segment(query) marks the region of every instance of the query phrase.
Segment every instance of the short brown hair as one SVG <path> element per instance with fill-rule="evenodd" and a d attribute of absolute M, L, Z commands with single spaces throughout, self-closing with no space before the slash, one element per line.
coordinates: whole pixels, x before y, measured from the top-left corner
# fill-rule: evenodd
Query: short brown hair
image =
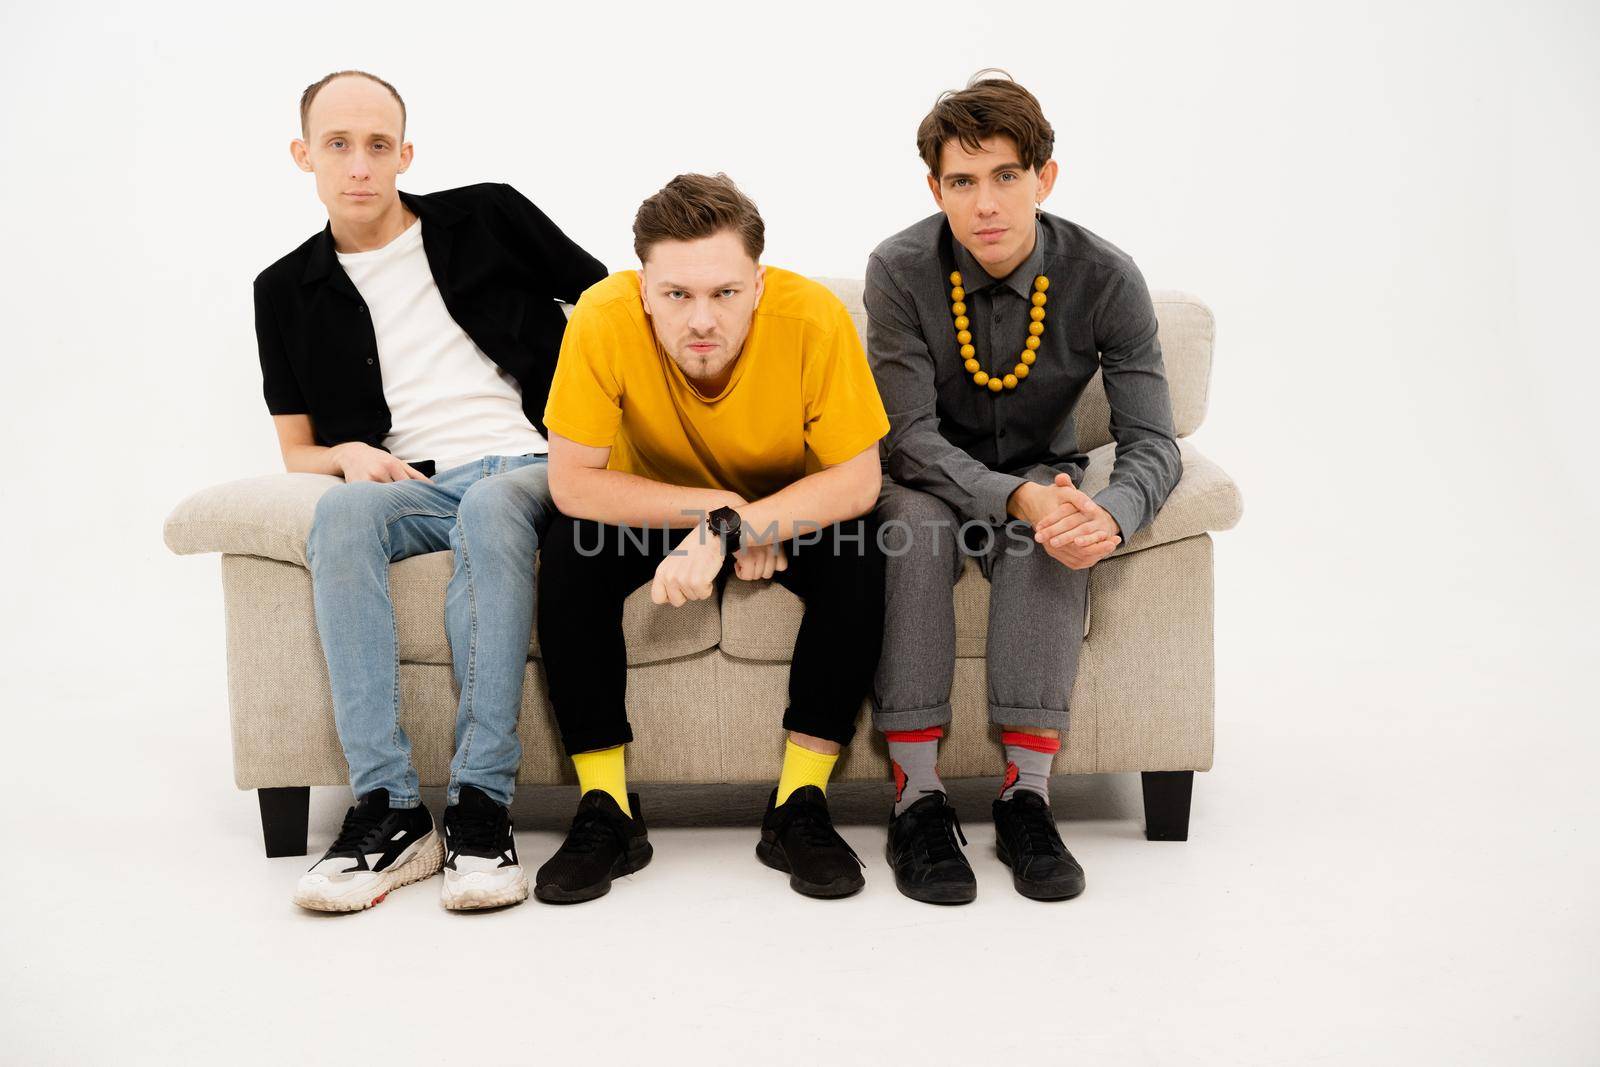
<path fill-rule="evenodd" d="M 975 74 L 963 90 L 943 92 L 919 127 L 916 138 L 918 151 L 933 177 L 939 178 L 942 148 L 953 138 L 968 152 L 977 152 L 982 141 L 997 136 L 1007 136 L 1016 144 L 1021 165 L 1035 171 L 1051 159 L 1054 143 L 1054 131 L 1044 116 L 1037 98 L 1003 71 L 988 69 Z"/>
<path fill-rule="evenodd" d="M 678 175 L 640 205 L 633 224 L 635 251 L 642 265 L 652 245 L 664 241 L 691 241 L 711 236 L 724 230 L 732 230 L 739 236 L 751 258 L 758 262 L 764 248 L 764 223 L 756 206 L 724 172 L 710 176 L 691 173 Z"/>
<path fill-rule="evenodd" d="M 315 98 L 323 88 L 336 79 L 349 76 L 362 77 L 374 82 L 386 89 L 393 97 L 399 106 L 402 114 L 402 124 L 400 134 L 403 140 L 406 121 L 406 108 L 403 100 L 393 85 L 376 75 L 361 70 L 345 70 L 331 73 L 309 86 L 303 91 L 300 102 L 300 114 L 303 136 L 309 136 L 308 121 L 310 108 Z"/>

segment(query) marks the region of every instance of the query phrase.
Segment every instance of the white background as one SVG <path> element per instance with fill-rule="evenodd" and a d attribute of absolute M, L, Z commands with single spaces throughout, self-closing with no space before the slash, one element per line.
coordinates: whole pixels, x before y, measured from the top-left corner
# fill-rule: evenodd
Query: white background
<path fill-rule="evenodd" d="M 724 1048 L 766 1060 L 893 1055 L 933 1043 L 951 1052 L 1181 1061 L 1592 1061 L 1597 1051 L 1595 755 L 1593 531 L 1599 513 L 1590 425 L 1600 381 L 1592 320 L 1600 229 L 1600 20 L 1591 4 L 860 4 L 504 5 L 7 6 L 0 18 L 0 404 L 7 485 L 3 751 L 14 793 L 2 816 L 13 870 L 0 881 L 0 1058 L 67 1062 L 195 1056 L 223 1041 L 240 1058 L 336 1055 L 393 1033 L 397 990 L 466 1014 L 458 1030 L 419 1021 L 400 1058 L 487 1042 L 488 1056 L 593 1045 L 595 1056 Z M 1144 845 L 1124 781 L 1059 806 L 1093 888 L 1068 910 L 1023 909 L 985 859 L 982 912 L 920 909 L 893 896 L 874 800 L 859 832 L 878 911 L 804 910 L 746 865 L 749 830 L 680 830 L 684 895 L 723 891 L 694 855 L 721 833 L 751 895 L 705 926 L 655 926 L 678 905 L 654 885 L 577 926 L 531 904 L 463 934 L 425 900 L 330 929 L 285 913 L 297 862 L 261 860 L 251 797 L 231 791 L 216 561 L 167 555 L 160 522 L 189 491 L 279 465 L 255 358 L 250 279 L 324 223 L 311 181 L 288 158 L 300 88 L 334 68 L 371 68 L 406 96 L 417 159 L 401 187 L 420 192 L 488 179 L 512 182 L 613 270 L 631 265 L 629 222 L 639 201 L 681 170 L 727 170 L 764 210 L 770 262 L 815 275 L 858 275 L 876 242 L 932 210 L 912 134 L 935 96 L 984 66 L 1005 67 L 1039 96 L 1055 126 L 1062 177 L 1048 206 L 1132 254 L 1151 285 L 1201 295 L 1219 320 L 1211 408 L 1196 441 L 1244 490 L 1245 520 L 1217 541 L 1217 759 L 1196 785 L 1195 838 L 1185 846 Z M 313 839 L 337 821 L 341 798 L 318 794 Z M 536 864 L 557 838 L 522 845 Z"/>

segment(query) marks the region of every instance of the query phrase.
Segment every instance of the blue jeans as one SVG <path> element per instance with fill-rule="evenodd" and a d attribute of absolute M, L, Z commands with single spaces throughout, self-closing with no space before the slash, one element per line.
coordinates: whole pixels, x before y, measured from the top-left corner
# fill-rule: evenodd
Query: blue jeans
<path fill-rule="evenodd" d="M 555 512 L 548 489 L 546 456 L 516 457 L 492 456 L 438 473 L 431 482 L 347 483 L 333 487 L 319 500 L 308 542 L 308 564 L 313 580 L 316 621 L 328 667 L 337 730 L 349 768 L 351 788 L 357 798 L 378 787 L 388 790 L 391 807 L 414 807 L 420 803 L 419 778 L 411 762 L 411 745 L 399 722 L 400 681 L 397 629 L 389 582 L 389 564 L 407 557 L 451 548 L 455 565 L 445 598 L 446 627 L 459 694 L 447 803 L 456 804 L 461 786 L 471 784 L 501 804 L 510 804 L 522 750 L 516 731 L 534 613 L 534 558 L 540 537 Z"/>

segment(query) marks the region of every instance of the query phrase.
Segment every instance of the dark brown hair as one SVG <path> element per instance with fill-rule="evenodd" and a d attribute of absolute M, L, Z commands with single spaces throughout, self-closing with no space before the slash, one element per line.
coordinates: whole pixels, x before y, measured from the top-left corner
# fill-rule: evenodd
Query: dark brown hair
<path fill-rule="evenodd" d="M 725 173 L 713 175 L 680 174 L 641 204 L 633 224 L 635 251 L 642 265 L 652 245 L 664 241 L 690 241 L 704 238 L 725 230 L 732 230 L 738 235 L 751 258 L 758 262 L 764 247 L 764 223 L 755 205 Z"/>
<path fill-rule="evenodd" d="M 1020 164 L 1035 171 L 1051 159 L 1054 143 L 1054 131 L 1044 116 L 1037 98 L 1003 71 L 988 69 L 974 74 L 964 90 L 943 92 L 917 130 L 917 150 L 934 178 L 939 178 L 942 148 L 953 138 L 967 151 L 977 153 L 982 141 L 997 136 L 1008 136 L 1016 145 Z"/>
<path fill-rule="evenodd" d="M 309 86 L 303 91 L 300 102 L 300 113 L 303 136 L 309 136 L 308 119 L 311 104 L 322 89 L 335 79 L 348 76 L 362 77 L 374 82 L 386 89 L 400 106 L 402 121 L 400 135 L 403 140 L 406 120 L 406 108 L 403 100 L 397 90 L 387 81 L 368 72 L 357 70 L 345 70 L 331 73 Z"/>

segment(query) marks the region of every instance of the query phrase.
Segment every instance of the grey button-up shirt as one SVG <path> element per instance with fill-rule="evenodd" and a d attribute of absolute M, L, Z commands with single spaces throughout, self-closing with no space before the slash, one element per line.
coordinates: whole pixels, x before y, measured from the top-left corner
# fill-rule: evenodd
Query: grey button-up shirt
<path fill-rule="evenodd" d="M 1182 473 L 1153 306 L 1141 274 L 1128 255 L 1088 230 L 1050 214 L 1041 216 L 1033 254 L 1006 279 L 992 279 L 951 234 L 943 214 L 936 214 L 885 240 L 868 259 L 864 297 L 869 358 L 892 426 L 883 446 L 887 472 L 895 481 L 944 499 L 962 518 L 1004 524 L 1009 497 L 1025 479 L 1047 484 L 1062 470 L 1078 485 L 1088 459 L 1079 448 L 1072 410 L 1097 369 L 1102 371 L 1117 451 L 1109 486 L 1094 496 L 1118 523 L 1124 541 L 1151 521 Z M 1016 389 L 997 394 L 975 385 L 959 352 L 951 307 L 949 273 L 960 270 L 976 357 L 991 376 L 1010 373 L 1026 344 L 1034 280 L 1040 273 L 1050 278 L 1044 328 L 1036 361 Z"/>

